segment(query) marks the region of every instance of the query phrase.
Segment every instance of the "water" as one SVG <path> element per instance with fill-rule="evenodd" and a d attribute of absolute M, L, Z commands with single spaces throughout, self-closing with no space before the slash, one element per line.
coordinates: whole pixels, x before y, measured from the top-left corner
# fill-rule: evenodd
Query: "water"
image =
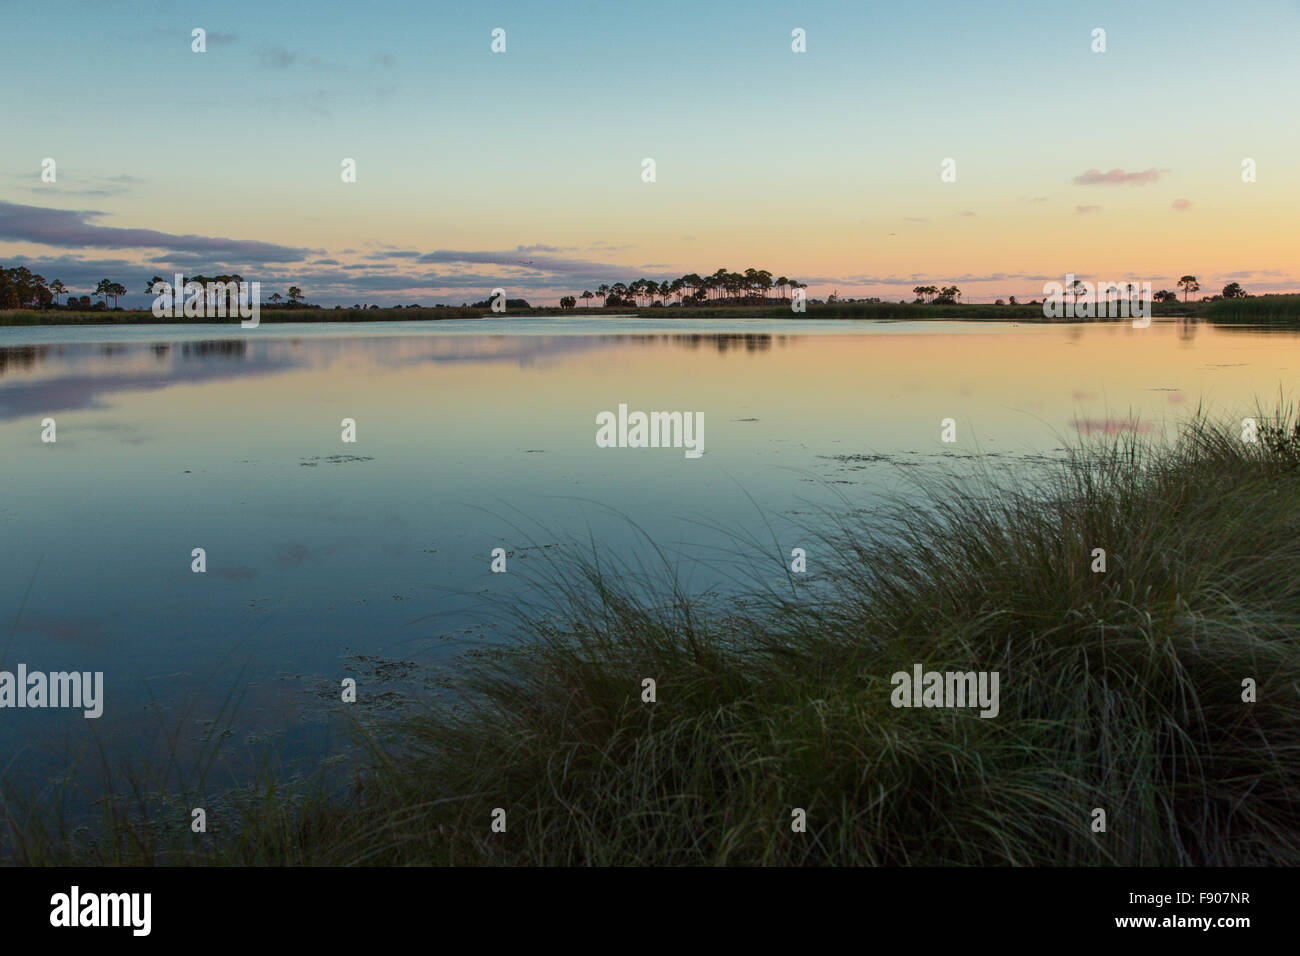
<path fill-rule="evenodd" d="M 174 744 L 188 756 L 234 686 L 242 690 L 231 742 L 250 751 L 269 739 L 291 756 L 313 760 L 337 735 L 341 679 L 357 678 L 360 705 L 381 712 L 430 691 L 452 655 L 508 635 L 489 613 L 520 592 L 520 575 L 490 571 L 492 548 L 506 548 L 510 570 L 526 568 L 566 534 L 591 535 L 601 546 L 630 553 L 638 525 L 673 555 L 691 556 L 698 588 L 718 586 L 709 549 L 735 547 L 729 533 L 777 539 L 762 561 L 806 543 L 798 528 L 820 508 L 908 493 L 909 472 L 958 465 L 976 452 L 1010 468 L 1051 457 L 1082 434 L 1155 429 L 1184 418 L 1199 404 L 1239 418 L 1293 385 L 1300 362 L 1300 333 L 1177 324 L 880 323 L 646 320 L 575 317 L 410 324 L 98 327 L 0 329 L 0 669 L 104 671 L 104 716 L 88 721 L 77 711 L 0 709 L 0 750 L 10 767 L 54 774 L 93 739 L 110 753 L 167 747 L 161 727 L 186 726 Z M 595 446 L 597 413 L 629 409 L 704 413 L 703 455 L 692 461 L 681 448 L 613 449 Z M 191 572 L 193 548 L 206 549 L 207 573 Z M 957 444 L 939 441 L 945 418 L 956 421 Z M 356 443 L 340 440 L 344 418 L 356 420 Z M 57 442 L 40 440 L 45 418 L 56 420 Z"/>

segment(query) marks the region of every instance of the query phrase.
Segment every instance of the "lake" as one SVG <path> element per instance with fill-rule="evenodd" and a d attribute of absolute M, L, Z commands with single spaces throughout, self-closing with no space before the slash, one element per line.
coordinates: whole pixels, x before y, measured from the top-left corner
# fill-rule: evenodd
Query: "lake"
<path fill-rule="evenodd" d="M 1300 333 L 1180 323 L 1040 324 L 932 322 L 691 321 L 579 316 L 406 324 L 0 328 L 0 670 L 104 672 L 103 717 L 87 721 L 78 710 L 0 709 L 0 750 L 8 769 L 46 777 L 101 744 L 111 754 L 176 749 L 189 758 L 238 689 L 228 745 L 250 755 L 265 743 L 308 765 L 339 742 L 342 679 L 357 680 L 357 712 L 384 714 L 437 689 L 450 657 L 511 636 L 500 611 L 535 587 L 522 576 L 573 535 L 625 556 L 645 553 L 645 534 L 681 565 L 692 589 L 726 589 L 737 537 L 754 540 L 754 563 L 785 561 L 817 514 L 912 494 L 911 477 L 980 462 L 1011 469 L 1049 462 L 1080 437 L 1162 429 L 1204 405 L 1217 415 L 1243 417 L 1292 387 L 1300 361 Z M 597 415 L 623 411 L 703 416 L 696 458 L 683 447 L 597 447 Z M 506 573 L 491 571 L 493 548 L 506 552 Z M 956 442 L 941 441 L 943 420 L 952 419 Z M 192 571 L 195 548 L 204 548 L 205 572 Z M 343 441 L 345 418 L 354 422 L 355 442 Z"/>

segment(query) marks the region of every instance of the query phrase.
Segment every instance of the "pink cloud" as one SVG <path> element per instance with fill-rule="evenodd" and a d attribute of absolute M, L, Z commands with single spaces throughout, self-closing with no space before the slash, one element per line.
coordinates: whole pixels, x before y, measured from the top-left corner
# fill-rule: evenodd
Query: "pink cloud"
<path fill-rule="evenodd" d="M 1172 208 L 1179 211 L 1185 211 L 1191 207 L 1192 203 L 1189 199 L 1184 198 L 1180 198 L 1173 201 Z"/>
<path fill-rule="evenodd" d="M 1103 173 L 1096 169 L 1091 169 L 1072 180 L 1077 185 L 1099 185 L 1142 184 L 1157 182 L 1161 173 L 1166 171 L 1158 170 L 1154 167 L 1144 171 L 1127 173 L 1119 167 Z"/>
<path fill-rule="evenodd" d="M 1099 211 L 1101 207 L 1097 205 L 1078 205 L 1076 208 L 1076 213 L 1081 214 L 1086 214 Z"/>

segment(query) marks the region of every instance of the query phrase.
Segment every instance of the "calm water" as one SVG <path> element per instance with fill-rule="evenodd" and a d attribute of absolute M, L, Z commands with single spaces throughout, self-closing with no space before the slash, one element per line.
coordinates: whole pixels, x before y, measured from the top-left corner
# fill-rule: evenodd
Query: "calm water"
<path fill-rule="evenodd" d="M 49 773 L 95 734 L 111 752 L 160 741 L 158 712 L 169 729 L 187 716 L 179 746 L 189 748 L 234 685 L 243 688 L 232 744 L 238 749 L 276 740 L 290 755 L 314 755 L 337 735 L 340 680 L 355 677 L 363 705 L 379 711 L 427 691 L 453 653 L 508 636 L 490 615 L 521 587 L 520 575 L 490 573 L 490 551 L 503 546 L 513 572 L 568 534 L 588 535 L 617 552 L 634 548 L 633 521 L 674 554 L 691 555 L 693 585 L 714 587 L 709 549 L 733 544 L 711 525 L 762 536 L 770 519 L 783 553 L 800 544 L 799 522 L 841 494 L 866 506 L 886 492 L 906 493 L 908 470 L 953 466 L 977 450 L 1013 466 L 1049 458 L 1081 434 L 1112 433 L 1137 414 L 1144 430 L 1186 417 L 1200 403 L 1238 417 L 1294 385 L 1300 358 L 1300 334 L 1157 323 L 1152 326 L 929 323 L 693 322 L 569 318 L 343 326 L 0 328 L 0 669 L 104 671 L 106 712 L 98 722 L 69 711 L 0 710 L 0 752 L 9 764 Z M 692 461 L 680 448 L 597 448 L 596 415 L 622 403 L 634 410 L 702 412 L 704 455 Z M 957 422 L 957 444 L 939 441 L 944 418 Z M 206 549 L 207 573 L 190 571 L 195 547 Z M 44 418 L 56 419 L 57 442 L 41 442 Z M 343 418 L 355 419 L 357 442 L 341 441 Z"/>

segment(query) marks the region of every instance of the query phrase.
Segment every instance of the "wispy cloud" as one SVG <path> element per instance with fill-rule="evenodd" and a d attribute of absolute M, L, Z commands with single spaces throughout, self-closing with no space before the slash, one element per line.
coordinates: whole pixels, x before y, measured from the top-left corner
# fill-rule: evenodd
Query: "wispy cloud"
<path fill-rule="evenodd" d="M 269 69 L 282 70 L 297 64 L 336 71 L 348 69 L 340 64 L 330 63 L 315 57 L 310 57 L 298 51 L 291 50 L 278 44 L 260 46 L 255 52 L 256 59 L 262 67 Z"/>
<path fill-rule="evenodd" d="M 537 247 L 520 246 L 512 252 L 483 251 L 437 250 L 420 256 L 416 261 L 424 264 L 464 263 L 528 268 L 548 273 L 594 279 L 627 277 L 636 268 L 576 258 L 572 258 L 521 251 Z"/>
<path fill-rule="evenodd" d="M 1159 170 L 1154 167 L 1143 171 L 1135 172 L 1126 172 L 1122 169 L 1116 168 L 1104 173 L 1096 169 L 1091 169 L 1075 177 L 1072 182 L 1077 185 L 1140 185 L 1157 182 L 1160 176 L 1169 170 Z"/>
<path fill-rule="evenodd" d="M 121 195 L 130 192 L 133 186 L 141 184 L 145 180 L 129 175 L 101 176 L 85 175 L 60 165 L 58 169 L 58 181 L 54 183 L 29 184 L 37 174 L 11 174 L 9 178 L 15 183 L 15 188 L 26 192 L 41 194 L 44 198 L 57 197 L 81 197 L 104 198 Z"/>

